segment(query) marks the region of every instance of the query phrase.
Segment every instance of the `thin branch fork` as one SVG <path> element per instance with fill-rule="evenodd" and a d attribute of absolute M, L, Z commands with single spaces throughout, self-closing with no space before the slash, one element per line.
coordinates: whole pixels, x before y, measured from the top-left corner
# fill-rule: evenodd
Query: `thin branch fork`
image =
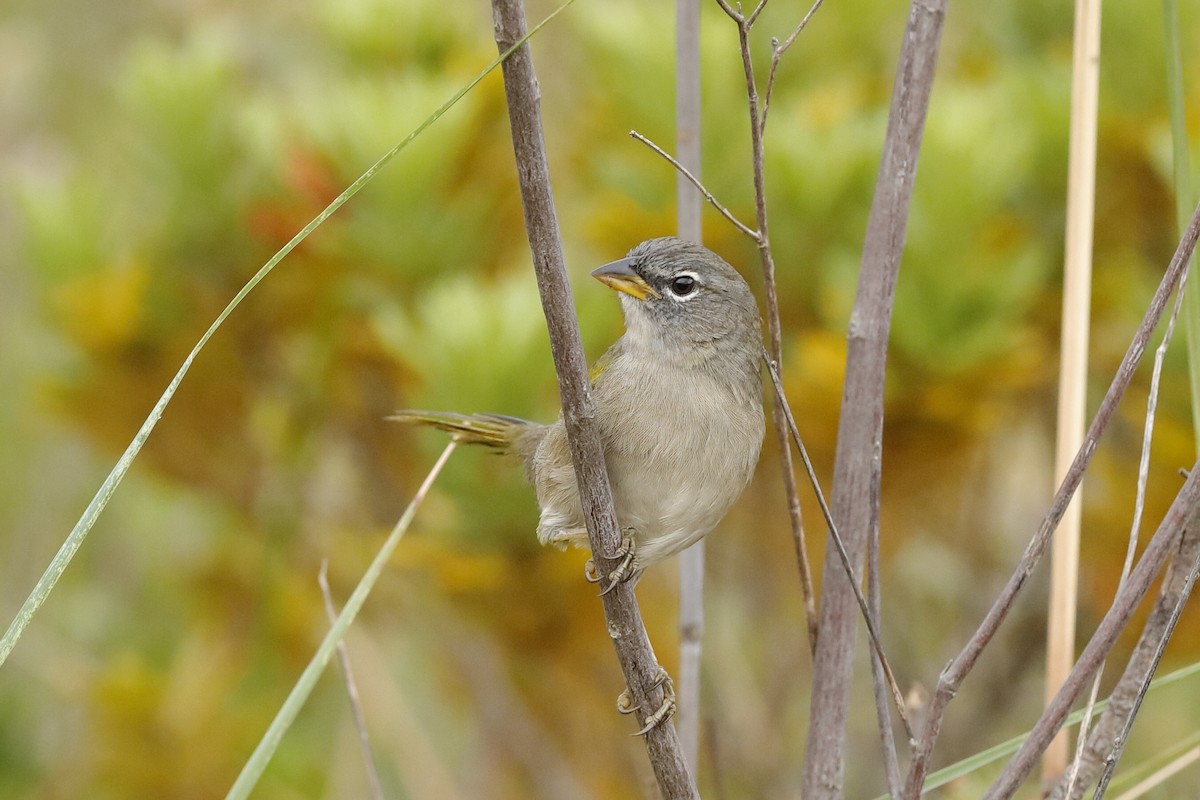
<path fill-rule="evenodd" d="M 596 414 L 573 301 L 570 291 L 550 183 L 539 105 L 540 96 L 528 43 L 514 51 L 502 68 L 526 226 L 558 381 L 565 427 L 572 454 L 591 550 L 602 572 L 615 570 L 620 538 L 608 476 L 594 419 Z M 633 701 L 639 707 L 642 721 L 664 702 L 664 690 L 657 679 L 660 669 L 650 644 L 632 587 L 624 582 L 603 596 L 606 624 Z M 645 744 L 663 798 L 698 798 L 674 725 L 658 724 L 646 732 Z M 492 0 L 495 39 L 502 53 L 522 38 L 526 27 L 522 0 Z"/>
<path fill-rule="evenodd" d="M 1057 492 L 1045 517 L 1023 554 L 1015 570 L 976 631 L 961 651 L 942 672 L 928 711 L 925 731 L 914 753 L 904 791 L 905 800 L 915 800 L 919 797 L 947 707 L 985 648 L 997 632 L 1044 552 L 1091 459 L 1100 438 L 1106 429 L 1142 358 L 1153 331 L 1162 317 L 1171 294 L 1180 282 L 1200 234 L 1200 206 L 1198 206 L 1182 236 L 1180 243 L 1112 381 L 1089 427 L 1083 443 Z"/>

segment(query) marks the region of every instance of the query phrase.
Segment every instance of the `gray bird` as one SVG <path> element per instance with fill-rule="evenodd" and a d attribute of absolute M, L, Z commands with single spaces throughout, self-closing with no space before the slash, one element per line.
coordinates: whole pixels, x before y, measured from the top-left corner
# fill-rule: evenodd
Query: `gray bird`
<path fill-rule="evenodd" d="M 757 462 L 765 430 L 759 360 L 762 350 L 760 320 L 753 294 L 739 273 L 709 249 L 678 238 L 666 237 L 642 242 L 622 259 L 596 269 L 591 275 L 619 292 L 627 330 L 592 367 L 592 378 L 596 417 L 614 497 L 616 516 L 623 533 L 623 562 L 609 577 L 609 588 L 701 539 L 717 525 L 748 484 Z M 484 445 L 520 457 L 541 509 L 537 535 L 542 544 L 587 546 L 588 542 L 571 456 L 562 419 L 548 425 L 495 414 L 460 415 L 451 412 L 399 411 L 392 419 L 433 426 L 452 433 L 463 443 Z"/>

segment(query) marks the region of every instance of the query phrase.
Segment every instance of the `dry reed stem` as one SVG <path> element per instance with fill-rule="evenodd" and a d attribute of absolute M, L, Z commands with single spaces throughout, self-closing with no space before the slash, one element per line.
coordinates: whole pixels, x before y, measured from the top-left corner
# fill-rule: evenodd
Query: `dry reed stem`
<path fill-rule="evenodd" d="M 1094 218 L 1100 34 L 1100 0 L 1076 0 L 1071 103 L 1063 304 L 1055 466 L 1055 481 L 1061 481 L 1082 441 L 1085 423 L 1089 321 Z M 1051 548 L 1050 599 L 1048 609 L 1045 702 L 1049 704 L 1075 660 L 1075 636 L 1082 493 L 1081 489 L 1067 509 Z M 1059 734 L 1045 754 L 1042 776 L 1047 785 L 1057 779 L 1067 765 L 1069 736 L 1066 730 Z"/>

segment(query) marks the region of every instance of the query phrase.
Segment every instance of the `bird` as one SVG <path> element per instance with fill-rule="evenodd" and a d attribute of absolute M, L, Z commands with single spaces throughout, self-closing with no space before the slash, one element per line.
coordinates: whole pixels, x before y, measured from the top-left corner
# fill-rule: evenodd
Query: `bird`
<path fill-rule="evenodd" d="M 590 275 L 619 293 L 626 330 L 590 370 L 596 420 L 623 542 L 618 565 L 608 576 L 608 591 L 626 579 L 636 581 L 646 568 L 694 544 L 717 526 L 751 480 L 761 449 L 765 429 L 760 361 L 763 350 L 760 317 L 753 293 L 737 270 L 704 246 L 674 236 L 640 242 L 625 257 L 595 269 Z M 481 445 L 520 458 L 541 510 L 536 535 L 543 545 L 588 547 L 588 539 L 563 417 L 548 425 L 504 415 L 401 410 L 391 420 L 434 427 L 453 434 L 460 443 Z M 600 581 L 589 560 L 589 580 Z"/>

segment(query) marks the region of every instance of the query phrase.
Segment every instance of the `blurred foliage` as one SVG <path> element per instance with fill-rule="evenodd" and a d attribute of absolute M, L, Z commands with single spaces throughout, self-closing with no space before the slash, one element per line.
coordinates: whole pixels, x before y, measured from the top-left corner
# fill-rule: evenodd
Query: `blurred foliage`
<path fill-rule="evenodd" d="M 119 494 L 0 676 L 0 797 L 212 797 L 227 789 L 326 626 L 315 574 L 328 557 L 335 595 L 344 598 L 443 441 L 437 433 L 396 429 L 383 419 L 398 406 L 553 417 L 557 392 L 525 243 L 499 75 L 481 84 L 284 262 L 222 329 L 194 367 Z M 12 0 L 0 14 L 0 234 L 11 246 L 0 249 L 0 381 L 0 608 L 10 617 L 199 334 L 249 275 L 359 174 L 493 57 L 486 5 L 409 0 L 95 5 L 72 0 Z M 947 22 L 894 314 L 887 408 L 883 511 L 887 639 L 901 680 L 926 686 L 983 612 L 1039 519 L 1049 496 L 1070 69 L 1070 9 L 1026 0 L 1002 6 L 954 6 Z M 457 454 L 349 641 L 385 786 L 393 797 L 633 796 L 649 778 L 644 756 L 610 706 L 621 682 L 579 554 L 540 550 L 532 537 L 537 511 L 517 467 L 483 452 Z M 768 190 L 786 333 L 788 390 L 823 480 L 831 473 L 848 320 L 905 9 L 849 0 L 824 7 L 781 65 L 767 133 Z M 673 75 L 669 4 L 580 2 L 535 41 L 555 185 L 587 348 L 594 358 L 621 330 L 614 301 L 585 270 L 673 227 L 675 178 L 662 160 L 624 134 L 635 128 L 671 150 Z M 793 797 L 806 733 L 807 646 L 774 454 L 766 452 L 759 477 L 710 546 L 703 788 L 732 797 Z M 1101 104 L 1091 398 L 1098 399 L 1175 244 L 1159 17 L 1119 4 L 1107 9 Z M 1035 584 L 952 708 L 939 758 L 960 758 L 1031 724 L 1040 694 L 1042 587 Z M 1081 637 L 1106 609 L 1124 553 L 1149 370 L 1120 409 L 1086 485 Z M 332 670 L 288 737 L 256 796 L 286 798 L 361 796 L 366 786 L 341 683 Z M 711 4 L 703 9 L 704 181 L 741 219 L 753 219 L 743 84 L 733 27 Z M 1193 453 L 1181 351 L 1167 359 L 1145 527 L 1165 510 Z M 1128 760 L 1192 732 L 1196 687 L 1149 700 Z M 668 668 L 675 666 L 674 572 L 660 567 L 638 586 L 652 636 Z M 709 211 L 705 238 L 760 286 L 752 243 Z M 756 68 L 766 77 L 770 35 L 785 35 L 804 9 L 775 2 L 756 31 Z M 852 723 L 853 751 L 875 762 L 874 712 L 861 691 Z M 1178 631 L 1167 661 L 1197 658 L 1200 630 L 1194 610 Z M 849 797 L 880 791 L 876 770 L 851 770 Z M 1195 3 L 1184 3 L 1184 52 L 1198 53 Z M 804 489 L 811 536 L 820 539 L 814 502 Z M 1200 109 L 1200 86 L 1188 85 L 1190 110 Z M 976 782 L 947 796 L 977 796 Z"/>

